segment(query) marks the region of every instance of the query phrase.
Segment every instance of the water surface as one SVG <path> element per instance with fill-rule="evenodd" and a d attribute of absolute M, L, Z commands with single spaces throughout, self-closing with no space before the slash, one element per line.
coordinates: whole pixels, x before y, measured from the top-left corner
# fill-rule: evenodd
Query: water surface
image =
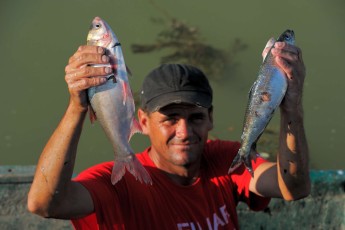
<path fill-rule="evenodd" d="M 162 52 L 146 54 L 133 54 L 130 49 L 132 43 L 152 43 L 162 27 L 151 22 L 149 17 L 165 17 L 162 13 L 148 1 L 133 0 L 129 1 L 111 0 L 96 1 L 88 0 L 35 1 L 15 0 L 1 0 L 0 5 L 0 22 L 1 28 L 0 45 L 1 95 L 0 164 L 30 165 L 35 164 L 45 144 L 60 120 L 67 105 L 69 96 L 64 79 L 64 68 L 69 58 L 80 45 L 85 43 L 87 33 L 91 20 L 96 16 L 102 17 L 112 26 L 122 43 L 126 62 L 134 76 L 130 79 L 133 91 L 138 91 L 144 76 L 159 63 Z M 216 137 L 238 140 L 240 138 L 244 113 L 249 89 L 256 77 L 261 60 L 261 52 L 268 39 L 272 36 L 277 36 L 288 27 L 296 32 L 297 44 L 302 48 L 307 70 L 304 95 L 305 125 L 310 148 L 311 167 L 315 169 L 337 169 L 344 168 L 343 140 L 345 136 L 345 98 L 343 94 L 345 87 L 345 80 L 343 72 L 345 47 L 344 4 L 341 0 L 325 1 L 288 1 L 280 2 L 269 0 L 252 2 L 248 8 L 248 2 L 212 1 L 179 1 L 156 1 L 157 5 L 174 17 L 199 28 L 205 41 L 221 49 L 227 49 L 235 38 L 239 38 L 248 45 L 248 49 L 236 56 L 238 64 L 236 71 L 230 71 L 223 82 L 212 82 L 215 94 L 214 129 L 211 134 Z M 96 163 L 113 159 L 112 149 L 98 123 L 92 125 L 86 120 L 79 146 L 76 167 L 77 172 Z M 149 145 L 145 136 L 135 135 L 131 142 L 136 151 L 140 151 Z M 279 114 L 276 115 L 270 126 L 274 129 L 278 128 Z"/>

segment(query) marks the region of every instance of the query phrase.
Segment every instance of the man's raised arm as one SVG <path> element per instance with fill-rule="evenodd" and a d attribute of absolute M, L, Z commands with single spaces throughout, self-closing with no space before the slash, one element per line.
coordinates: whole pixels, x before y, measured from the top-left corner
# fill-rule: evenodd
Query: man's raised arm
<path fill-rule="evenodd" d="M 69 60 L 69 62 L 65 69 L 66 74 L 65 79 L 67 83 L 70 95 L 70 99 L 68 107 L 63 117 L 58 126 L 50 138 L 42 152 L 38 162 L 33 182 L 28 195 L 28 210 L 44 217 L 50 217 L 68 219 L 84 216 L 92 212 L 94 207 L 91 196 L 87 190 L 80 184 L 71 180 L 73 172 L 77 149 L 78 144 L 88 107 L 86 89 L 90 87 L 102 84 L 106 81 L 104 76 L 109 74 L 112 70 L 106 67 L 98 68 L 89 67 L 89 64 L 108 64 L 109 59 L 105 54 L 104 48 L 93 46 L 80 46 L 77 51 Z"/>

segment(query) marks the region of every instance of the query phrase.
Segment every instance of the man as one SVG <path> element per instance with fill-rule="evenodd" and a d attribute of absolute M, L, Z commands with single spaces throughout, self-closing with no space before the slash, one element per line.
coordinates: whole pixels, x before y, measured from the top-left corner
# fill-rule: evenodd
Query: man
<path fill-rule="evenodd" d="M 93 68 L 86 65 L 92 63 L 107 64 L 109 60 L 103 47 L 81 46 L 69 60 L 65 77 L 70 93 L 70 101 L 64 116 L 42 152 L 28 199 L 28 208 L 32 212 L 45 217 L 71 219 L 77 229 L 235 229 L 239 228 L 236 211 L 236 206 L 239 201 L 245 201 L 252 210 L 261 210 L 266 207 L 271 197 L 283 198 L 287 200 L 295 200 L 307 196 L 310 191 L 308 160 L 308 149 L 303 126 L 302 93 L 305 71 L 300 48 L 278 41 L 272 51 L 277 63 L 286 74 L 288 79 L 288 90 L 281 106 L 281 125 L 279 151 L 277 162 L 268 162 L 260 158 L 253 162 L 254 178 L 242 165 L 229 175 L 228 169 L 239 148 L 239 142 L 216 140 L 207 140 L 208 132 L 213 128 L 212 103 L 212 90 L 204 74 L 195 67 L 175 64 L 163 65 L 149 73 L 143 83 L 141 97 L 141 107 L 138 112 L 138 117 L 144 133 L 150 138 L 151 146 L 137 156 L 152 178 L 153 185 L 141 184 L 129 172 L 114 186 L 110 181 L 113 162 L 107 162 L 93 167 L 81 173 L 76 179 L 71 180 L 78 143 L 88 106 L 86 88 L 105 83 L 105 77 L 111 70 L 107 68 Z"/>

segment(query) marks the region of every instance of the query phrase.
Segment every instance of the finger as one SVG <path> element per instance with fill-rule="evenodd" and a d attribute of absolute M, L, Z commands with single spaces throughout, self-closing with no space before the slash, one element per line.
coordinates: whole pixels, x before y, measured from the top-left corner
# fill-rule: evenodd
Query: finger
<path fill-rule="evenodd" d="M 76 59 L 72 62 L 67 65 L 65 69 L 66 73 L 82 67 L 87 65 L 94 64 L 109 64 L 109 62 L 110 58 L 108 56 L 99 54 L 85 53 L 81 53 L 83 54 L 78 55 Z"/>
<path fill-rule="evenodd" d="M 87 89 L 91 87 L 97 86 L 103 84 L 107 81 L 107 78 L 105 77 L 93 77 L 89 78 L 84 78 L 77 81 L 73 82 L 67 86 L 71 90 L 83 90 Z"/>
<path fill-rule="evenodd" d="M 72 69 L 78 68 L 83 65 L 86 64 L 85 61 L 87 62 L 91 58 L 97 62 L 102 59 L 102 56 L 106 54 L 106 49 L 103 47 L 97 46 L 93 46 L 83 45 L 85 46 L 80 46 L 77 50 L 69 59 L 68 66 L 67 65 L 65 71 L 68 71 Z M 80 60 L 84 60 L 84 62 L 80 62 Z M 95 55 L 90 55 L 90 54 L 94 54 Z"/>
<path fill-rule="evenodd" d="M 276 57 L 275 58 L 276 64 L 284 71 L 290 80 L 292 79 L 292 72 L 293 68 L 291 64 L 285 59 L 279 56 L 278 56 Z"/>
<path fill-rule="evenodd" d="M 302 51 L 298 46 L 297 48 L 297 57 L 303 64 L 303 60 Z"/>
<path fill-rule="evenodd" d="M 273 49 L 271 49 L 278 53 L 289 53 L 297 55 L 300 51 L 300 50 L 297 46 L 289 44 L 285 42 L 276 42 Z"/>
<path fill-rule="evenodd" d="M 94 46 L 82 45 L 84 46 L 79 46 L 76 52 L 70 57 L 69 62 L 69 63 L 75 61 L 81 54 L 86 53 L 103 54 L 107 53 L 104 51 L 107 50 L 103 47 L 98 46 Z"/>
<path fill-rule="evenodd" d="M 100 54 L 86 53 L 82 53 L 84 54 L 81 54 L 77 57 L 75 62 L 73 62 L 72 66 L 82 66 L 92 64 L 109 64 L 109 60 L 110 60 L 109 56 Z"/>
<path fill-rule="evenodd" d="M 79 80 L 83 78 L 87 78 L 97 76 L 102 77 L 108 75 L 112 72 L 112 69 L 109 67 L 95 67 L 85 66 L 85 67 L 78 69 L 75 70 L 70 72 L 65 75 L 65 81 L 69 84 Z"/>
<path fill-rule="evenodd" d="M 294 63 L 300 61 L 299 54 L 297 50 L 291 51 L 284 50 L 280 49 L 272 48 L 271 52 L 273 56 L 282 58 L 291 63 Z"/>

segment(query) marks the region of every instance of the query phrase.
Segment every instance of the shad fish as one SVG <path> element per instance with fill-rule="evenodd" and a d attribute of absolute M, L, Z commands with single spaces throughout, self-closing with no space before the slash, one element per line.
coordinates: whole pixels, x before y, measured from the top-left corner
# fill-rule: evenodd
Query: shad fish
<path fill-rule="evenodd" d="M 122 178 L 125 173 L 126 169 L 138 180 L 147 184 L 152 184 L 152 181 L 148 173 L 138 160 L 135 155 L 129 143 L 131 136 L 137 132 L 141 132 L 141 128 L 134 116 L 135 110 L 135 106 L 128 79 L 127 69 L 125 63 L 120 43 L 116 36 L 108 24 L 97 16 L 92 22 L 87 38 L 87 44 L 105 47 L 110 58 L 111 67 L 114 69 L 113 74 L 107 76 L 108 80 L 104 85 L 88 88 L 88 96 L 91 106 L 91 121 L 97 118 L 113 147 L 115 158 L 114 165 L 112 171 L 111 180 L 112 184 L 117 183 Z M 101 67 L 106 65 L 91 65 L 94 67 Z"/>
<path fill-rule="evenodd" d="M 257 156 L 256 149 L 256 144 L 261 135 L 271 119 L 275 110 L 280 104 L 285 95 L 288 86 L 286 75 L 277 65 L 271 53 L 271 48 L 270 48 L 260 68 L 258 76 L 256 80 L 251 88 L 244 120 L 243 130 L 241 138 L 241 146 L 229 169 L 229 173 L 233 172 L 235 169 L 243 163 L 252 176 L 254 176 L 251 160 L 255 160 Z M 295 44 L 295 36 L 293 30 L 287 30 L 281 34 L 277 40 L 270 40 L 265 47 L 273 47 L 276 41 L 284 42 L 291 44 Z"/>

